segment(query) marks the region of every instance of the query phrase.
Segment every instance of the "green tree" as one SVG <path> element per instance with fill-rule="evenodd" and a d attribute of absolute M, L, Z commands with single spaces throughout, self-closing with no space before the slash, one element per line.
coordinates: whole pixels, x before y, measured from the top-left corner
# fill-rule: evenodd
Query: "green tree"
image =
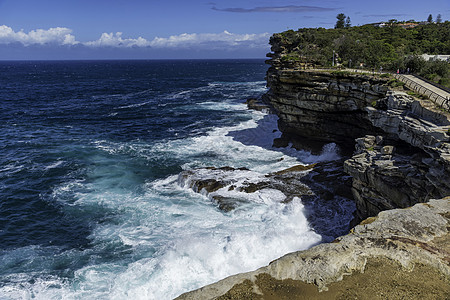
<path fill-rule="evenodd" d="M 428 17 L 427 22 L 431 23 L 433 20 L 432 14 L 431 13 Z"/>
<path fill-rule="evenodd" d="M 436 23 L 441 23 L 442 22 L 442 18 L 441 14 L 438 14 L 436 19 Z"/>
<path fill-rule="evenodd" d="M 430 76 L 435 74 L 441 77 L 444 77 L 448 75 L 450 70 L 449 64 L 445 61 L 437 60 L 427 61 L 423 69 L 423 75 L 426 77 Z"/>
<path fill-rule="evenodd" d="M 341 13 L 336 16 L 337 20 L 336 25 L 335 23 L 335 27 L 336 29 L 340 28 L 344 28 L 345 26 L 345 18 L 346 18 L 345 14 Z"/>
<path fill-rule="evenodd" d="M 345 28 L 347 28 L 351 27 L 351 21 L 349 16 L 347 16 L 345 23 Z"/>
<path fill-rule="evenodd" d="M 426 63 L 426 62 L 421 56 L 413 55 L 414 56 L 410 56 L 405 59 L 405 66 L 410 69 L 410 72 L 420 74 L 425 67 Z"/>

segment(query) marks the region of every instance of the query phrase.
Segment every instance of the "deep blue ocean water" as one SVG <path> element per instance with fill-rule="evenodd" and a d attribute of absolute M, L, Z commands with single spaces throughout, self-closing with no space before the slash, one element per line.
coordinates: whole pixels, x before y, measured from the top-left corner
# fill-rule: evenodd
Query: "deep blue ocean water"
<path fill-rule="evenodd" d="M 276 116 L 247 110 L 244 102 L 247 98 L 260 96 L 266 91 L 264 78 L 267 67 L 262 60 L 194 60 L 190 61 L 114 61 L 0 62 L 0 299 L 170 299 L 180 294 L 236 273 L 253 270 L 288 252 L 308 248 L 326 239 L 315 232 L 307 220 L 304 206 L 298 198 L 289 203 L 282 203 L 282 195 L 274 189 L 250 194 L 247 206 L 228 212 L 221 211 L 207 196 L 195 192 L 179 183 L 178 175 L 181 171 L 205 167 L 245 167 L 252 171 L 242 175 L 257 177 L 298 164 L 338 158 L 337 150 L 331 144 L 318 157 L 301 150 L 271 148 L 272 139 L 279 136 L 276 126 Z M 354 204 L 344 201 L 330 211 L 328 226 L 342 232 L 351 218 Z"/>

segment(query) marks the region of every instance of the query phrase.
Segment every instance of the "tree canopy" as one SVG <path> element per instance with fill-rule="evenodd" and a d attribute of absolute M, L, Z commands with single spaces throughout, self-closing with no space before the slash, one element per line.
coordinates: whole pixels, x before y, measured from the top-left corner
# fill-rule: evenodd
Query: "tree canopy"
<path fill-rule="evenodd" d="M 336 16 L 337 20 L 336 25 L 335 23 L 335 28 L 344 28 L 345 26 L 345 21 L 346 17 L 345 14 L 341 13 Z"/>
<path fill-rule="evenodd" d="M 296 31 L 292 30 L 277 34 L 273 38 L 280 39 L 288 58 L 306 62 L 319 67 L 330 67 L 332 63 L 333 51 L 338 55 L 340 64 L 346 67 L 350 66 L 355 67 L 362 65 L 366 68 L 374 68 L 378 70 L 381 66 L 385 70 L 407 69 L 407 60 L 411 57 L 415 57 L 422 54 L 441 55 L 450 55 L 450 22 L 448 21 L 439 24 L 431 23 L 417 26 L 413 28 L 403 28 L 393 21 L 384 27 L 377 27 L 373 25 L 356 26 L 345 28 L 345 15 L 343 14 L 337 21 L 344 20 L 344 26 L 336 29 L 312 28 L 303 28 Z M 430 67 L 427 72 L 440 69 Z M 419 72 L 425 72 L 425 66 Z"/>

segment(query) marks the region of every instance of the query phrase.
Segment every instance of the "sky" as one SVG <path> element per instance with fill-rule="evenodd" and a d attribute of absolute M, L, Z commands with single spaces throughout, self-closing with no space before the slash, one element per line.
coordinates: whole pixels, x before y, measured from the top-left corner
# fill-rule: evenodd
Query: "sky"
<path fill-rule="evenodd" d="M 336 21 L 336 15 L 341 12 L 350 17 L 352 25 L 360 25 L 392 19 L 423 21 L 431 14 L 435 18 L 440 13 L 443 20 L 450 20 L 450 0 L 373 0 L 369 1 L 361 0 L 305 0 L 301 1 L 277 0 L 268 1 L 236 0 L 211 1 L 207 0 L 0 0 L 0 60 L 94 59 L 191 59 L 214 58 L 263 58 L 271 50 L 268 42 L 272 33 L 307 27 L 333 28 Z"/>

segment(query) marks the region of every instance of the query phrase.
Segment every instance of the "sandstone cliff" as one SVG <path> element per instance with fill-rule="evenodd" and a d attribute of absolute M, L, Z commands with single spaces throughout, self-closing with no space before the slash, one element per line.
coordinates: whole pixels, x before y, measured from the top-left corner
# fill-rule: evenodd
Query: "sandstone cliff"
<path fill-rule="evenodd" d="M 450 195 L 450 113 L 438 109 L 429 101 L 416 99 L 393 87 L 397 82 L 389 74 L 359 73 L 354 70 L 348 71 L 311 69 L 306 62 L 289 60 L 290 47 L 275 35 L 271 40 L 273 52 L 267 62 L 272 65 L 267 72 L 268 93 L 264 96 L 264 100 L 272 105 L 280 119 L 279 126 L 285 140 L 299 146 L 311 140 L 338 143 L 346 154 L 353 152 L 353 156 L 344 163 L 344 170 L 353 177 L 352 190 L 357 205 L 356 222 L 387 209 L 408 207 L 419 202 L 425 202 L 432 198 L 440 198 Z"/>

